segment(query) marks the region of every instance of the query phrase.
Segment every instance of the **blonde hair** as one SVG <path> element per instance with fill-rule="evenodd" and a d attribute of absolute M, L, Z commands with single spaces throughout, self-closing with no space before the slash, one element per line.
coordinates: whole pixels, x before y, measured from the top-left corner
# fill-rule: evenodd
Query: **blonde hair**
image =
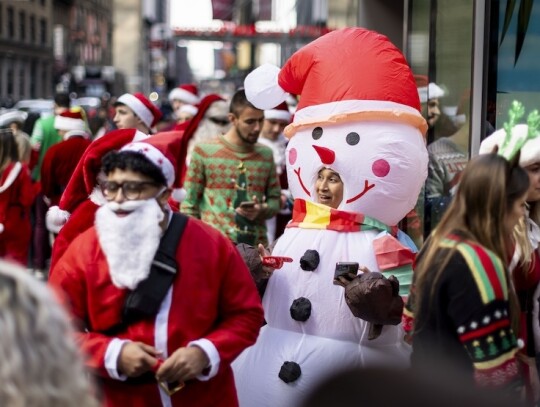
<path fill-rule="evenodd" d="M 527 223 L 525 218 L 521 218 L 518 222 L 514 228 L 513 233 L 513 237 L 516 245 L 516 249 L 520 248 L 519 249 L 519 258 L 517 264 L 521 266 L 524 273 L 531 272 L 530 265 L 532 261 L 532 254 L 534 250 L 529 240 L 528 233 Z"/>
<path fill-rule="evenodd" d="M 12 264 L 0 260 L 0 331 L 2 337 L 0 343 L 0 405 L 4 407 L 97 407 L 98 403 L 94 396 L 89 374 L 85 370 L 81 356 L 74 340 L 74 335 L 67 316 L 47 286 L 28 275 L 25 270 Z"/>

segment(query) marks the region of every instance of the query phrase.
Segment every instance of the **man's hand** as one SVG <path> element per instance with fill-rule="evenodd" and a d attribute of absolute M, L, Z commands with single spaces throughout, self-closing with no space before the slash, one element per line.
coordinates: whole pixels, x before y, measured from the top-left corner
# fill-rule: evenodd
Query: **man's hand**
<path fill-rule="evenodd" d="M 251 221 L 255 220 L 260 214 L 266 204 L 264 203 L 260 203 L 255 195 L 252 198 L 254 205 L 251 207 L 243 207 L 241 206 L 235 209 L 236 213 L 237 213 Z"/>
<path fill-rule="evenodd" d="M 257 247 L 258 252 L 262 262 L 263 257 L 268 256 L 272 255 L 271 254 L 263 245 L 259 243 Z M 274 271 L 275 270 L 271 267 L 262 265 L 264 266 L 262 267 L 263 273 L 263 279 L 269 279 Z"/>
<path fill-rule="evenodd" d="M 359 275 L 365 273 L 369 273 L 371 272 L 368 268 L 364 266 L 360 266 L 359 268 L 360 274 L 347 273 L 340 276 L 339 276 L 334 280 L 336 285 L 341 285 L 339 286 L 345 287 L 355 278 Z"/>
<path fill-rule="evenodd" d="M 197 346 L 195 346 L 178 348 L 170 357 L 165 360 L 156 373 L 156 377 L 158 381 L 170 383 L 177 382 L 183 382 L 191 379 L 202 373 L 203 370 L 208 366 L 210 362 L 205 352 Z"/>
<path fill-rule="evenodd" d="M 137 377 L 149 371 L 159 362 L 157 358 L 161 354 L 158 350 L 151 346 L 140 342 L 128 342 L 123 345 L 118 359 L 117 370 L 121 373 L 129 377 Z"/>

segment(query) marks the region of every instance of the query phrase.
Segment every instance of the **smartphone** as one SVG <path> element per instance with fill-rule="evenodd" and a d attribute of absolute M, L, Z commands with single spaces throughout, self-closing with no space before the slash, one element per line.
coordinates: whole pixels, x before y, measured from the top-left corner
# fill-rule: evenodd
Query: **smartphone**
<path fill-rule="evenodd" d="M 246 209 L 253 208 L 255 206 L 255 202 L 251 201 L 245 201 L 240 203 L 240 208 Z"/>
<path fill-rule="evenodd" d="M 359 263 L 355 262 L 338 262 L 337 261 L 335 270 L 334 279 L 336 279 L 340 276 L 342 275 L 346 275 L 349 273 L 356 275 L 358 273 L 359 267 Z"/>

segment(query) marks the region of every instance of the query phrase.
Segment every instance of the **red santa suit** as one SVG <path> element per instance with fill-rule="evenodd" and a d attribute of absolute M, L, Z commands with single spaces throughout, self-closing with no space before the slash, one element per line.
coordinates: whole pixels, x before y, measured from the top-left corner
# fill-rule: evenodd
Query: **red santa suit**
<path fill-rule="evenodd" d="M 81 203 L 74 211 L 71 215 L 69 220 L 60 230 L 54 241 L 53 250 L 52 248 L 49 277 L 54 269 L 55 265 L 65 252 L 73 240 L 80 234 L 94 225 L 95 214 L 100 205 L 101 204 L 95 203 L 91 198 Z"/>
<path fill-rule="evenodd" d="M 91 141 L 84 137 L 78 135 L 74 135 L 61 142 L 52 146 L 46 153 L 44 157 L 41 169 L 41 182 L 43 195 L 49 199 L 51 205 L 58 205 L 61 196 L 86 148 L 90 145 Z"/>
<path fill-rule="evenodd" d="M 26 265 L 31 236 L 30 208 L 37 194 L 38 189 L 31 179 L 28 167 L 20 162 L 16 162 L 8 165 L 0 176 L 0 257 Z"/>
<path fill-rule="evenodd" d="M 88 357 L 87 364 L 101 379 L 107 406 L 145 407 L 150 406 L 234 406 L 238 405 L 233 375 L 230 364 L 244 349 L 254 343 L 263 321 L 262 309 L 254 283 L 242 259 L 235 248 L 221 233 L 193 218 L 189 218 L 176 255 L 180 271 L 154 319 L 136 322 L 126 328 L 121 328 L 113 337 L 103 333 L 120 324 L 124 303 L 128 290 L 118 288 L 112 283 L 106 259 L 98 241 L 97 230 L 93 227 L 77 237 L 68 250 L 56 265 L 49 281 L 55 287 L 66 294 L 73 316 L 83 325 L 76 337 Z M 195 380 L 188 381 L 182 390 L 169 397 L 159 387 L 155 379 L 135 385 L 113 378 L 116 374 L 116 361 L 106 362 L 108 349 L 117 346 L 118 338 L 147 343 L 162 351 L 164 359 L 177 349 L 197 340 L 210 341 L 217 350 L 218 363 L 212 363 L 207 381 Z"/>

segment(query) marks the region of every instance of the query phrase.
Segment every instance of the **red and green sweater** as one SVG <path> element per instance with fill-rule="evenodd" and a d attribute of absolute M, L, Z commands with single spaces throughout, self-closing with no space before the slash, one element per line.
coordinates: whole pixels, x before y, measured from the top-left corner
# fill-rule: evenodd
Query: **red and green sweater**
<path fill-rule="evenodd" d="M 520 371 L 516 357 L 518 350 L 516 336 L 511 327 L 508 297 L 508 282 L 505 268 L 501 260 L 491 251 L 471 241 L 465 241 L 454 235 L 450 235 L 440 243 L 440 253 L 428 272 L 432 275 L 425 281 L 421 304 L 415 304 L 416 295 L 414 285 L 405 310 L 403 320 L 404 330 L 412 332 L 413 351 L 412 358 L 413 365 L 428 365 L 433 367 L 436 363 L 448 364 L 469 373 L 480 386 L 495 387 L 512 387 L 521 383 Z M 446 258 L 447 250 L 453 250 L 453 254 L 436 279 L 432 276 L 440 269 L 439 261 Z"/>
<path fill-rule="evenodd" d="M 248 147 L 240 147 L 227 142 L 221 135 L 217 139 L 199 144 L 194 148 L 184 184 L 186 196 L 181 206 L 181 212 L 200 219 L 221 231 L 233 241 L 237 241 L 237 224 L 235 220 L 235 212 L 234 203 L 237 196 L 237 182 L 240 175 L 239 166 L 243 163 L 247 185 L 246 195 L 250 201 L 252 196 L 256 196 L 259 202 L 265 202 L 266 206 L 262 213 L 252 224 L 255 235 L 255 243 L 267 244 L 265 220 L 272 217 L 279 211 L 281 191 L 275 168 L 272 151 L 259 143 Z"/>

